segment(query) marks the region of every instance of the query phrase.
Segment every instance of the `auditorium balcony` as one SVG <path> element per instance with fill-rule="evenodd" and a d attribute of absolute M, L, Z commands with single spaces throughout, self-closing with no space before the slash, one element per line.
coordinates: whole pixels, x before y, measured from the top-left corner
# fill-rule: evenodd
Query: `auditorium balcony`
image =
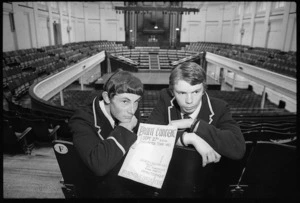
<path fill-rule="evenodd" d="M 297 71 L 296 66 L 296 52 L 284 52 L 279 50 L 256 47 L 252 47 L 243 45 L 238 45 L 222 43 L 202 42 L 194 42 L 186 45 L 185 50 L 199 51 L 205 51 L 220 55 L 226 57 L 252 65 L 275 72 L 281 74 L 294 78 L 296 78 Z"/>

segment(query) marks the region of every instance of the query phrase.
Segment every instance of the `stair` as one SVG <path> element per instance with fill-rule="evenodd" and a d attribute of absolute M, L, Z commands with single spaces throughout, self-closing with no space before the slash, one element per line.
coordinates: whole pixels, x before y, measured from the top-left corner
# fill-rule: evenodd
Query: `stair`
<path fill-rule="evenodd" d="M 156 69 L 160 69 L 160 67 L 159 58 L 157 54 L 149 54 L 149 69 L 155 70 Z"/>

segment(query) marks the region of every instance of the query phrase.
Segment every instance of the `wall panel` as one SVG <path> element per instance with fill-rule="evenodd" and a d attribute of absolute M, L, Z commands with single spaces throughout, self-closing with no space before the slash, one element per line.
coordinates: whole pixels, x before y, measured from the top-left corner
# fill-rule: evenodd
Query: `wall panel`
<path fill-rule="evenodd" d="M 104 40 L 113 41 L 117 41 L 117 23 L 115 22 L 107 22 L 106 27 L 107 28 L 105 32 L 106 34 L 106 36 Z"/>
<path fill-rule="evenodd" d="M 206 30 L 205 37 L 205 41 L 210 42 L 217 42 L 219 41 L 218 38 L 219 35 L 217 34 L 219 33 L 218 30 L 218 25 L 216 24 L 206 24 Z"/>
<path fill-rule="evenodd" d="M 270 31 L 267 44 L 267 48 L 276 49 L 281 49 L 281 30 L 282 20 L 274 20 L 276 21 L 271 21 L 270 27 Z"/>
<path fill-rule="evenodd" d="M 99 11 L 99 4 L 95 3 L 86 3 L 87 8 L 86 9 L 87 12 L 86 15 L 88 19 L 99 19 L 100 14 Z"/>
<path fill-rule="evenodd" d="M 239 34 L 240 36 L 240 31 L 239 24 L 235 22 L 233 25 L 233 31 L 234 29 L 233 33 L 232 44 L 241 44 L 240 40 L 239 42 L 240 37 Z"/>
<path fill-rule="evenodd" d="M 87 29 L 87 39 L 85 40 L 89 41 L 96 40 L 100 40 L 100 26 L 99 22 L 91 22 L 91 20 L 88 24 Z"/>
<path fill-rule="evenodd" d="M 249 46 L 251 42 L 251 36 L 250 27 L 250 23 L 244 23 L 244 26 L 243 26 L 245 30 L 245 32 L 242 39 L 242 44 L 245 45 Z"/>
<path fill-rule="evenodd" d="M 226 4 L 224 8 L 223 20 L 227 20 L 225 21 L 230 20 L 231 20 L 232 16 L 232 5 L 231 4 L 229 5 L 226 6 Z"/>
<path fill-rule="evenodd" d="M 291 40 L 291 44 L 288 50 L 295 51 L 297 51 L 297 20 L 296 18 L 293 22 L 294 26 L 293 24 L 292 35 Z"/>
<path fill-rule="evenodd" d="M 50 41 L 49 30 L 47 26 L 48 22 L 47 24 L 47 16 L 40 16 L 38 19 L 38 33 L 41 33 L 38 36 L 39 46 L 41 47 L 45 46 L 49 46 L 50 45 Z"/>
<path fill-rule="evenodd" d="M 2 50 L 3 52 L 12 51 L 16 49 L 16 45 L 15 42 L 16 42 L 14 38 L 16 33 L 12 32 L 11 27 L 9 16 L 9 13 L 7 12 L 3 13 L 2 17 L 3 15 L 2 24 L 3 32 L 2 36 L 3 44 Z"/>
<path fill-rule="evenodd" d="M 231 35 L 230 37 L 231 33 L 231 28 L 230 24 L 223 24 L 222 29 L 222 42 L 225 43 L 231 43 Z"/>
<path fill-rule="evenodd" d="M 200 24 L 189 24 L 187 31 L 188 31 L 189 35 L 189 41 L 192 42 L 196 42 L 200 40 Z"/>
<path fill-rule="evenodd" d="M 264 23 L 262 22 L 256 22 L 254 26 L 253 47 L 263 47 L 263 46 L 264 40 L 263 42 L 264 36 Z"/>
<path fill-rule="evenodd" d="M 22 16 L 19 20 L 20 20 L 20 24 L 17 25 L 21 27 L 21 29 L 18 29 L 19 31 L 18 35 L 21 36 L 22 39 L 27 39 L 25 40 L 21 40 L 23 41 L 19 42 L 19 49 L 27 49 L 32 47 L 32 38 L 30 26 L 30 17 L 29 13 L 25 12 L 20 13 L 21 17 Z"/>
<path fill-rule="evenodd" d="M 212 5 L 208 7 L 207 10 L 207 15 L 206 17 L 207 21 L 218 21 L 219 19 L 220 12 L 220 8 L 219 5 Z"/>
<path fill-rule="evenodd" d="M 78 42 L 85 41 L 85 29 L 84 22 L 82 21 L 78 21 L 76 25 L 76 42 Z"/>

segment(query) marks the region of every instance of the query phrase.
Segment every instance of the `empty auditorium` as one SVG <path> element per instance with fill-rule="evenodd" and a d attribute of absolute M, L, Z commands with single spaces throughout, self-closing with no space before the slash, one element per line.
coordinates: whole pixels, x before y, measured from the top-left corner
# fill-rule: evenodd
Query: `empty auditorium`
<path fill-rule="evenodd" d="M 3 199 L 137 199 L 195 199 L 252 201 L 269 199 L 296 202 L 299 197 L 298 187 L 297 90 L 297 3 L 292 1 L 147 1 L 143 2 L 123 1 L 10 1 L 2 3 L 2 53 L 3 102 L 2 125 Z"/>

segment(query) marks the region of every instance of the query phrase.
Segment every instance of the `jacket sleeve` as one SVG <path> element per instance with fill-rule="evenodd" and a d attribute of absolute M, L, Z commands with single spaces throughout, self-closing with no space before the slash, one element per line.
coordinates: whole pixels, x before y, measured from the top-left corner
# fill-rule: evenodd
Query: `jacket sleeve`
<path fill-rule="evenodd" d="M 76 149 L 80 157 L 83 161 L 94 174 L 98 176 L 102 176 L 107 174 L 122 158 L 129 149 L 131 145 L 135 142 L 137 138 L 136 134 L 132 132 L 121 126 L 117 126 L 110 134 L 102 137 L 107 137 L 107 139 L 101 139 L 98 135 L 91 116 L 83 110 L 77 110 L 70 120 L 69 125 L 71 131 L 73 135 L 73 142 Z"/>
<path fill-rule="evenodd" d="M 231 159 L 235 159 L 236 160 L 241 159 L 244 155 L 246 146 L 245 145 L 245 141 L 242 133 L 238 125 L 235 120 L 234 121 L 231 114 L 227 104 L 216 110 L 220 112 L 220 115 L 217 120 L 215 125 L 209 124 L 205 121 L 201 119 L 197 129 L 195 133 L 203 139 L 221 155 Z"/>

